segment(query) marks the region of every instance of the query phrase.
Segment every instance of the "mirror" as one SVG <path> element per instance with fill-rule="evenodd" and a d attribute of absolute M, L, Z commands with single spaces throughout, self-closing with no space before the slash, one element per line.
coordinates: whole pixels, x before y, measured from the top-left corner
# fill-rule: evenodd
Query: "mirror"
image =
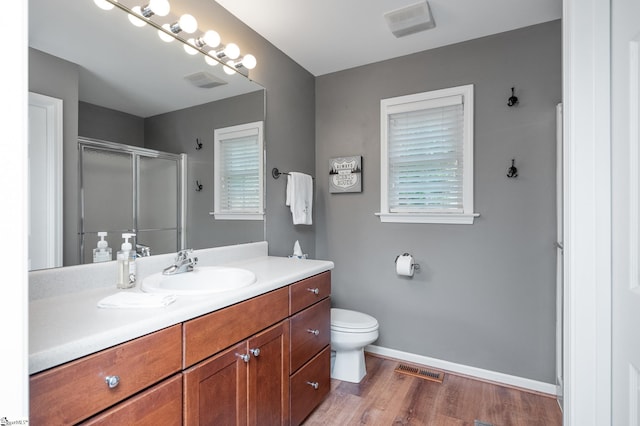
<path fill-rule="evenodd" d="M 60 0 L 29 0 L 30 91 L 63 100 L 63 179 L 62 226 L 63 230 L 62 267 L 80 263 L 81 252 L 79 171 L 78 138 L 85 138 L 174 154 L 187 153 L 184 219 L 185 246 L 195 249 L 265 240 L 265 221 L 239 221 L 215 220 L 209 213 L 213 208 L 213 129 L 265 119 L 265 90 L 245 75 L 224 73 L 222 64 L 212 66 L 205 62 L 203 54 L 188 55 L 178 40 L 167 43 L 160 40 L 157 30 L 149 25 L 137 27 L 130 23 L 125 12 L 117 8 L 106 11 L 99 8 L 92 1 Z M 198 16 L 198 0 L 170 1 L 172 11 L 165 17 L 152 17 L 159 23 L 173 23 L 183 12 Z M 107 238 L 114 253 L 120 248 L 120 234 L 111 235 Z M 97 241 L 97 235 L 87 235 L 87 246 L 90 251 Z M 210 28 L 201 28 L 193 35 L 199 35 Z M 129 9 L 137 4 L 124 1 Z"/>

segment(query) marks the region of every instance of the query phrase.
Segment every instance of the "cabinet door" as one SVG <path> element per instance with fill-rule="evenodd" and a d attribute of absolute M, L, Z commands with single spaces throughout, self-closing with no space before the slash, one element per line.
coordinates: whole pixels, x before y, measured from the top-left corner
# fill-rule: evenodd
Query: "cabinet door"
<path fill-rule="evenodd" d="M 184 425 L 247 425 L 247 368 L 246 363 L 239 355 L 246 355 L 246 342 L 243 342 L 187 370 L 184 375 Z"/>
<path fill-rule="evenodd" d="M 248 364 L 249 372 L 249 425 L 289 425 L 289 321 L 286 320 L 250 338 L 247 342 L 251 359 Z"/>

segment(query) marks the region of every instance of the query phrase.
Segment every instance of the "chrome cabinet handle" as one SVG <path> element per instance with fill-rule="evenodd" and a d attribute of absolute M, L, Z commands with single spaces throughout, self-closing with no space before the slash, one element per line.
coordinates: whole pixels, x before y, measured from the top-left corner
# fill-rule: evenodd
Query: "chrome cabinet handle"
<path fill-rule="evenodd" d="M 250 355 L 246 354 L 236 354 L 236 356 L 240 358 L 240 359 L 246 363 L 248 363 L 250 359 Z"/>
<path fill-rule="evenodd" d="M 318 336 L 320 333 L 321 332 L 317 329 L 307 329 L 307 332 L 316 335 L 314 336 Z"/>
<path fill-rule="evenodd" d="M 320 294 L 319 293 L 319 289 L 317 288 L 307 288 L 307 291 L 314 293 L 316 295 Z"/>
<path fill-rule="evenodd" d="M 114 376 L 109 376 L 105 377 L 105 381 L 110 389 L 112 389 L 118 386 L 120 381 L 120 377 L 116 375 L 112 375 Z"/>
<path fill-rule="evenodd" d="M 307 381 L 306 383 L 312 387 L 317 390 L 319 387 L 319 383 L 317 382 L 313 382 Z"/>
<path fill-rule="evenodd" d="M 261 352 L 259 348 L 254 348 L 256 349 L 250 349 L 250 351 L 254 357 L 258 357 L 259 356 Z"/>

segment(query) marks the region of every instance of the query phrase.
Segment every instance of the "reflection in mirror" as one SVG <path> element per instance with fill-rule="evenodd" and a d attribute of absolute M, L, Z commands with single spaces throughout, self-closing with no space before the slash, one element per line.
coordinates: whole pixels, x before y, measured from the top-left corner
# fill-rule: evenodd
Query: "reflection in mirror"
<path fill-rule="evenodd" d="M 264 240 L 264 221 L 216 220 L 208 214 L 213 208 L 213 135 L 215 129 L 265 119 L 265 94 L 263 88 L 242 74 L 225 74 L 223 65 L 209 66 L 202 54 L 188 55 L 178 41 L 167 43 L 161 41 L 155 28 L 148 25 L 141 27 L 132 26 L 121 9 L 101 10 L 90 1 L 60 0 L 29 0 L 29 90 L 63 101 L 62 191 L 55 191 L 59 199 L 62 195 L 62 263 L 49 263 L 31 268 L 74 265 L 91 259 L 91 250 L 96 246 L 98 229 L 87 235 L 82 232 L 81 210 L 79 138 L 94 140 L 171 154 L 186 154 L 184 225 L 180 246 L 202 248 Z M 181 0 L 164 19 L 168 22 L 178 19 L 176 14 L 197 10 L 198 0 Z M 151 198 L 162 195 L 161 185 L 145 192 L 139 196 L 157 205 L 163 203 Z M 117 185 L 103 185 L 114 191 L 109 197 L 123 197 L 123 206 L 132 202 Z M 107 241 L 115 253 L 122 243 L 120 234 L 110 234 Z M 95 192 L 92 197 L 99 200 L 108 198 Z M 155 224 L 155 213 L 151 211 L 149 221 Z M 124 226 L 123 230 L 135 230 L 135 226 Z M 33 241 L 42 241 L 39 235 L 33 235 Z M 160 254 L 151 246 L 151 254 Z"/>

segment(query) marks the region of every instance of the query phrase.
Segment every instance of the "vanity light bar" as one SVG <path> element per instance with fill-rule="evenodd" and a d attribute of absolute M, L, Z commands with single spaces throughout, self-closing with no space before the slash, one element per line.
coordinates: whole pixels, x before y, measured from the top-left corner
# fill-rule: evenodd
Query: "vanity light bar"
<path fill-rule="evenodd" d="M 156 29 L 161 39 L 166 42 L 177 40 L 183 44 L 186 51 L 191 54 L 200 53 L 205 56 L 206 62 L 211 65 L 222 64 L 226 73 L 230 75 L 237 73 L 247 76 L 247 70 L 255 68 L 257 62 L 255 57 L 249 53 L 240 58 L 240 49 L 236 44 L 230 43 L 220 48 L 220 37 L 218 33 L 212 30 L 205 32 L 203 36 L 186 40 L 178 34 L 182 31 L 192 33 L 197 30 L 197 22 L 193 16 L 182 15 L 179 21 L 173 24 L 167 24 L 161 25 L 151 20 L 152 12 L 147 16 L 120 3 L 116 0 L 94 0 L 97 6 L 104 10 L 109 10 L 114 7 L 121 9 L 131 17 L 149 25 Z M 140 10 L 154 10 L 151 2 Z M 214 49 L 208 51 L 203 49 L 213 47 Z M 169 6 L 167 1 L 166 8 L 168 13 Z M 107 3 L 113 7 L 106 8 Z M 162 16 L 158 12 L 154 11 L 158 16 Z M 224 62 L 227 58 L 232 60 Z"/>

